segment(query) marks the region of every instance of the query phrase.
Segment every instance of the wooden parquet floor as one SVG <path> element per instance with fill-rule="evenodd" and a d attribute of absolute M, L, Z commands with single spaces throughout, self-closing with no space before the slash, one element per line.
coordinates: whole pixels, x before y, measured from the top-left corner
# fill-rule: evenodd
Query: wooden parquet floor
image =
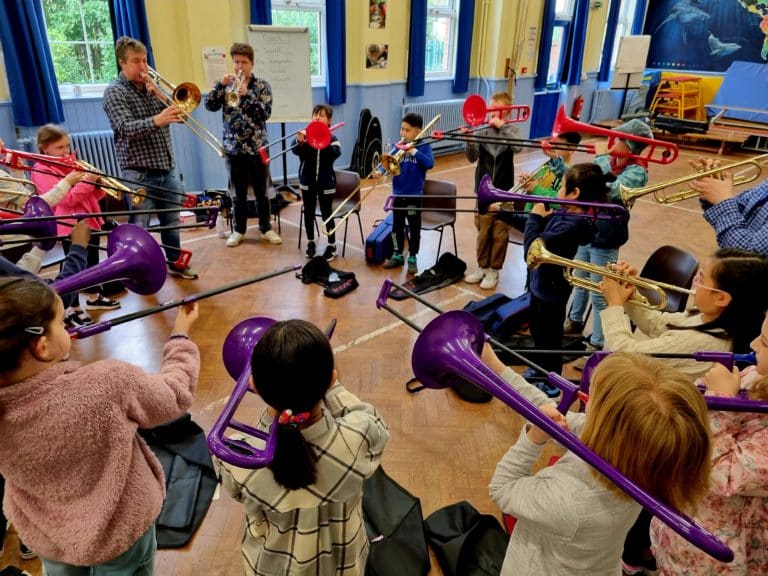
<path fill-rule="evenodd" d="M 255 314 L 281 319 L 300 317 L 324 327 L 332 317 L 339 321 L 333 340 L 341 382 L 359 396 L 377 406 L 390 426 L 391 438 L 382 462 L 389 474 L 420 499 L 425 515 L 457 501 L 468 500 L 481 512 L 499 515 L 486 490 L 497 461 L 516 439 L 522 424 L 521 417 L 497 400 L 481 405 L 466 403 L 449 390 L 408 393 L 403 386 L 412 375 L 410 354 L 417 333 L 387 312 L 375 309 L 375 301 L 383 280 L 390 274 L 396 281 L 405 281 L 405 271 L 390 272 L 365 263 L 362 244 L 355 226 L 350 226 L 346 257 L 335 260 L 332 266 L 356 273 L 361 287 L 337 301 L 323 296 L 321 286 L 303 284 L 290 273 L 201 301 L 200 316 L 192 335 L 202 352 L 202 370 L 192 416 L 207 432 L 234 386 L 221 361 L 221 346 L 232 325 Z M 283 245 L 273 246 L 259 240 L 255 220 L 244 244 L 230 249 L 210 230 L 183 232 L 184 246 L 194 252 L 192 264 L 201 275 L 197 282 L 169 279 L 157 295 L 145 297 L 127 293 L 122 299 L 122 310 L 99 313 L 97 320 L 133 311 L 286 266 L 307 262 L 297 247 L 300 204 L 294 203 L 281 211 Z M 224 494 L 213 502 L 205 520 L 189 546 L 157 553 L 156 573 L 163 576 L 242 575 L 240 549 L 243 507 Z M 622 250 L 622 257 L 641 266 L 653 250 L 664 244 L 678 245 L 703 259 L 716 248 L 714 234 L 702 217 L 696 199 L 665 207 L 647 197 L 638 200 L 632 212 L 630 241 Z M 138 364 L 149 370 L 158 370 L 161 347 L 173 323 L 174 310 L 118 326 L 109 332 L 74 343 L 72 357 L 87 362 L 110 356 Z M 455 181 L 460 194 L 472 195 L 474 168 L 460 155 L 439 158 L 429 177 Z M 460 283 L 426 295 L 428 300 L 447 310 L 461 308 L 468 302 L 490 295 L 474 285 Z M 522 292 L 525 274 L 521 246 L 511 245 L 497 290 L 514 297 Z M 475 264 L 473 215 L 459 212 L 456 224 L 460 256 L 471 269 Z M 376 219 L 384 216 L 381 207 L 390 187 L 382 185 L 366 199 L 361 212 L 366 235 Z M 658 182 L 689 172 L 685 160 L 700 154 L 681 152 L 681 158 L 671 166 L 650 165 L 651 182 Z M 17 564 L 36 576 L 40 574 L 39 560 L 19 561 L 15 533 L 11 530 L 0 565 Z M 416 302 L 391 302 L 393 306 L 422 327 L 436 314 Z M 436 259 L 437 234 L 425 233 L 419 260 L 420 270 L 430 267 Z M 536 149 L 517 155 L 516 173 L 534 169 L 544 158 Z M 256 418 L 262 407 L 256 401 L 241 406 L 240 419 Z M 443 241 L 443 252 L 451 246 L 450 230 Z M 441 573 L 433 557 L 432 575 Z M 472 199 L 460 201 L 462 207 L 472 207 Z M 589 157 L 577 155 L 576 161 L 588 161 Z M 565 376 L 575 376 L 568 366 Z"/>

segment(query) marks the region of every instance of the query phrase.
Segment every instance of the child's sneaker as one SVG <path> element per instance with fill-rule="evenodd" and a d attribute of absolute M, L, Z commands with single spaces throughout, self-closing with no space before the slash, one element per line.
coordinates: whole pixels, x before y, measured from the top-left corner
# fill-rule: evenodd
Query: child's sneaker
<path fill-rule="evenodd" d="M 93 319 L 83 310 L 72 310 L 70 314 L 65 317 L 65 325 L 72 327 L 89 325 L 93 323 Z"/>
<path fill-rule="evenodd" d="M 336 246 L 334 245 L 329 245 L 331 244 L 327 245 L 325 250 L 323 254 L 323 258 L 328 262 L 333 261 L 336 255 Z"/>
<path fill-rule="evenodd" d="M 232 232 L 226 242 L 226 247 L 236 247 L 242 243 L 245 237 L 245 235 L 241 233 L 234 231 L 236 232 Z"/>
<path fill-rule="evenodd" d="M 413 275 L 418 274 L 418 269 L 416 256 L 409 256 L 407 260 L 407 273 Z"/>
<path fill-rule="evenodd" d="M 398 253 L 393 253 L 391 257 L 387 259 L 383 262 L 382 267 L 386 269 L 389 269 L 401 266 L 404 264 L 404 258 L 402 254 Z"/>
<path fill-rule="evenodd" d="M 86 300 L 86 310 L 117 309 L 121 307 L 121 303 L 117 300 L 108 298 L 100 294 L 94 301 Z"/>
<path fill-rule="evenodd" d="M 308 259 L 315 257 L 316 253 L 316 246 L 314 242 L 315 241 L 309 241 L 307 247 L 305 254 Z"/>
<path fill-rule="evenodd" d="M 282 244 L 282 240 L 277 233 L 270 229 L 262 233 L 262 238 L 271 244 L 276 245 Z"/>
<path fill-rule="evenodd" d="M 485 275 L 482 280 L 480 284 L 480 288 L 485 290 L 489 290 L 495 288 L 498 282 L 499 275 L 499 271 L 494 269 L 490 269 Z"/>
<path fill-rule="evenodd" d="M 464 281 L 467 283 L 473 284 L 481 282 L 485 276 L 487 271 L 483 268 L 479 267 L 473 271 L 474 272 L 469 273 L 464 276 Z"/>

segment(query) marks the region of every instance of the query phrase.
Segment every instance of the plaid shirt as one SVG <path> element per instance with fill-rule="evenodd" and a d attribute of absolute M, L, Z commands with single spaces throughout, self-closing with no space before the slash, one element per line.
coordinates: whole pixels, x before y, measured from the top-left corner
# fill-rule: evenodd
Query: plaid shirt
<path fill-rule="evenodd" d="M 175 167 L 169 126 L 156 127 L 152 118 L 166 107 L 157 97 L 147 91 L 143 86 L 139 88 L 120 73 L 119 77 L 108 86 L 104 93 L 103 106 L 114 132 L 117 158 L 121 168 L 143 168 L 169 170 Z"/>
<path fill-rule="evenodd" d="M 265 122 L 271 116 L 272 100 L 272 93 L 270 84 L 265 80 L 251 76 L 245 94 L 240 99 L 237 107 L 230 107 L 226 101 L 226 88 L 219 81 L 208 95 L 205 104 L 207 110 L 214 111 L 222 109 L 223 125 L 223 149 L 229 155 L 247 155 L 254 156 L 258 154 L 258 149 L 268 143 L 268 136 Z"/>
<path fill-rule="evenodd" d="M 703 216 L 716 231 L 718 247 L 736 247 L 756 252 L 768 257 L 768 178 L 760 184 L 735 196 L 711 206 L 703 212 Z"/>
<path fill-rule="evenodd" d="M 275 482 L 272 472 L 267 468 L 248 470 L 220 463 L 223 485 L 235 499 L 244 503 L 246 511 L 246 523 L 242 549 L 245 573 L 252 576 L 290 576 L 313 575 L 358 576 L 364 573 L 368 552 L 368 543 L 362 517 L 362 481 L 373 474 L 379 465 L 382 452 L 389 438 L 388 428 L 373 406 L 363 402 L 339 384 L 327 392 L 322 419 L 301 431 L 317 457 L 317 481 L 308 487 L 294 491 L 288 490 Z M 259 423 L 259 429 L 267 431 L 273 419 L 264 412 Z"/>

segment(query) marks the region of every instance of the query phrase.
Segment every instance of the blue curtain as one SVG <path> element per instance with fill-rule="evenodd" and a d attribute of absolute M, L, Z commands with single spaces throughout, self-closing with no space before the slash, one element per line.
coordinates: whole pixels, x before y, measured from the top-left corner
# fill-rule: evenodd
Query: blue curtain
<path fill-rule="evenodd" d="M 475 0 L 461 0 L 459 11 L 456 56 L 455 71 L 452 91 L 455 93 L 464 93 L 468 90 L 472 42 L 475 4 Z"/>
<path fill-rule="evenodd" d="M 326 2 L 326 38 L 327 50 L 326 93 L 327 100 L 330 105 L 342 104 L 346 102 L 346 51 L 345 0 L 337 0 L 333 2 Z"/>
<path fill-rule="evenodd" d="M 547 76 L 549 65 L 549 57 L 552 40 L 552 36 L 555 19 L 556 0 L 545 0 L 540 42 L 538 52 L 540 57 L 538 58 L 534 88 L 537 91 L 542 91 L 546 88 L 547 82 Z"/>
<path fill-rule="evenodd" d="M 407 95 L 412 97 L 423 96 L 425 88 L 425 63 L 426 39 L 427 0 L 411 0 L 411 8 L 409 42 L 407 81 Z"/>
<path fill-rule="evenodd" d="M 272 25 L 271 8 L 271 0 L 250 0 L 250 23 L 258 25 Z"/>
<path fill-rule="evenodd" d="M 0 5 L 0 42 L 4 48 L 3 53 L 12 103 L 15 125 L 20 126 L 38 126 L 48 123 L 63 123 L 64 116 L 51 54 L 47 39 L 42 5 L 40 0 L 4 0 Z"/>
<path fill-rule="evenodd" d="M 616 30 L 621 4 L 621 0 L 610 0 L 610 6 L 606 26 L 606 30 L 602 52 L 600 68 L 598 76 L 598 82 L 607 82 L 610 77 L 610 67 L 613 48 L 615 42 Z"/>
<path fill-rule="evenodd" d="M 110 0 L 109 6 L 113 29 L 116 39 L 122 36 L 127 36 L 141 41 L 147 47 L 147 57 L 149 65 L 155 67 L 150 38 L 146 9 L 144 0 Z"/>
<path fill-rule="evenodd" d="M 639 35 L 643 33 L 644 22 L 645 18 L 647 4 L 647 0 L 637 0 L 633 22 L 632 31 L 632 35 Z"/>
<path fill-rule="evenodd" d="M 587 23 L 590 6 L 590 0 L 576 0 L 569 41 L 567 64 L 567 75 L 565 79 L 565 84 L 569 86 L 575 86 L 579 85 L 581 80 L 582 66 L 586 36 Z"/>

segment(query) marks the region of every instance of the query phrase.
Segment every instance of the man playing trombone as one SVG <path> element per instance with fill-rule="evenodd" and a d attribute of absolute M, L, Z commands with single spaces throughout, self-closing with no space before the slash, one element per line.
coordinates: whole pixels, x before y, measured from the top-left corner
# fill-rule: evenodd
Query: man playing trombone
<path fill-rule="evenodd" d="M 146 46 L 138 40 L 123 36 L 116 41 L 116 55 L 121 71 L 117 79 L 105 89 L 103 105 L 114 133 L 117 158 L 124 178 L 136 182 L 149 191 L 153 198 L 147 197 L 135 208 L 141 210 L 176 208 L 183 193 L 181 182 L 175 167 L 175 162 L 170 133 L 170 124 L 181 121 L 181 112 L 177 106 L 168 103 L 149 74 Z M 162 228 L 161 239 L 165 247 L 169 274 L 187 279 L 197 279 L 197 273 L 190 267 L 181 268 L 175 264 L 180 255 L 180 234 L 178 229 L 167 229 L 179 225 L 179 212 L 161 212 L 157 214 Z M 150 214 L 131 216 L 130 222 L 146 228 L 149 224 Z"/>
<path fill-rule="evenodd" d="M 737 247 L 768 256 L 768 178 L 756 186 L 738 194 L 734 192 L 733 174 L 723 173 L 707 176 L 692 182 L 690 187 L 700 194 L 704 209 L 703 216 L 716 232 L 718 246 L 722 248 L 729 247 Z M 713 159 L 706 158 L 696 162 L 691 162 L 692 167 L 698 170 L 711 170 L 717 168 Z"/>
<path fill-rule="evenodd" d="M 205 105 L 207 110 L 216 111 L 222 108 L 223 124 L 223 147 L 228 159 L 231 183 L 235 192 L 234 209 L 235 229 L 227 241 L 227 246 L 236 247 L 243 241 L 247 228 L 247 195 L 249 183 L 253 186 L 259 219 L 259 228 L 264 239 L 272 244 L 281 244 L 282 240 L 271 228 L 271 218 L 269 201 L 267 197 L 268 169 L 259 156 L 259 148 L 268 144 L 266 121 L 271 115 L 272 93 L 270 84 L 265 80 L 253 76 L 254 52 L 250 44 L 234 43 L 230 50 L 236 75 L 227 74 L 216 84 L 207 97 Z"/>

